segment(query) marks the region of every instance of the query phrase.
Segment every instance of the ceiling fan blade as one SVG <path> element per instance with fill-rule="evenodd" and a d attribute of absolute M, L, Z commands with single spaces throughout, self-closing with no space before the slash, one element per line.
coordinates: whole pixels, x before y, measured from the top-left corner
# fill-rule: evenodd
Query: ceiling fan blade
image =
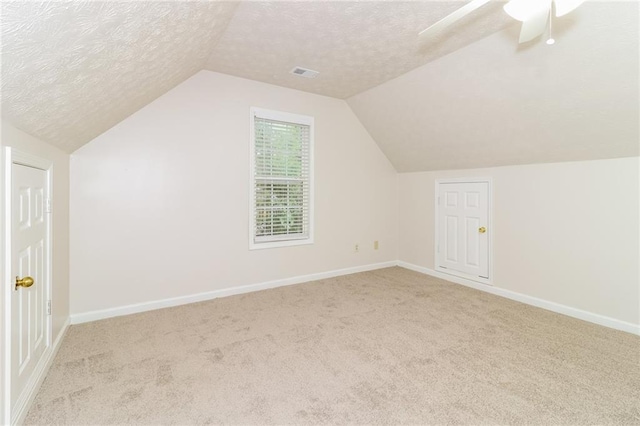
<path fill-rule="evenodd" d="M 522 43 L 530 41 L 543 34 L 545 31 L 547 25 L 547 21 L 549 17 L 549 9 L 545 10 L 540 10 L 535 13 L 522 23 L 522 25 L 519 39 L 519 43 Z"/>
<path fill-rule="evenodd" d="M 465 16 L 482 6 L 489 2 L 491 0 L 473 0 L 464 6 L 442 19 L 427 28 L 423 30 L 418 34 L 421 38 L 429 35 L 434 34 L 447 27 L 451 25 Z"/>
<path fill-rule="evenodd" d="M 530 1 L 526 0 L 511 0 L 503 6 L 504 11 L 511 17 L 519 21 L 524 22 L 528 17 L 530 13 Z"/>
<path fill-rule="evenodd" d="M 582 4 L 586 0 L 554 0 L 556 13 L 555 15 L 558 17 L 564 16 L 572 11 Z"/>

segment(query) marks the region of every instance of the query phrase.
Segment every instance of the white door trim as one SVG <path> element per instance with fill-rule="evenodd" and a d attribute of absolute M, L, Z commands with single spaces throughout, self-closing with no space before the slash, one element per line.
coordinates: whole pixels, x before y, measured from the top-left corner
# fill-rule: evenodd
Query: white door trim
<path fill-rule="evenodd" d="M 2 391 L 4 412 L 0 420 L 1 424 L 13 424 L 24 415 L 37 390 L 37 384 L 41 380 L 40 373 L 46 369 L 44 364 L 49 362 L 53 350 L 52 339 L 52 316 L 47 314 L 47 323 L 45 331 L 47 347 L 38 366 L 26 388 L 25 397 L 16 402 L 16 406 L 11 408 L 11 329 L 12 331 L 11 316 L 12 262 L 12 166 L 16 164 L 36 168 L 46 172 L 47 182 L 48 203 L 52 203 L 53 197 L 53 162 L 15 149 L 7 146 L 4 151 L 4 232 L 5 240 L 3 261 L 4 273 L 1 279 L 2 284 L 0 290 L 3 315 L 2 346 L 3 354 L 2 376 L 4 380 Z M 46 287 L 45 291 L 48 300 L 52 301 L 52 214 L 48 212 L 45 216 L 47 247 L 46 261 L 47 265 L 45 273 L 46 279 Z"/>
<path fill-rule="evenodd" d="M 444 178 L 435 180 L 435 192 L 434 205 L 435 215 L 434 242 L 435 270 L 442 273 L 456 276 L 484 284 L 493 285 L 493 236 L 494 232 L 493 221 L 493 191 L 492 178 L 487 177 L 485 178 Z M 488 278 L 474 276 L 441 267 L 438 254 L 439 240 L 439 222 L 438 218 L 439 214 L 438 209 L 439 209 L 440 185 L 448 183 L 488 183 L 488 222 L 487 226 L 488 230 Z"/>

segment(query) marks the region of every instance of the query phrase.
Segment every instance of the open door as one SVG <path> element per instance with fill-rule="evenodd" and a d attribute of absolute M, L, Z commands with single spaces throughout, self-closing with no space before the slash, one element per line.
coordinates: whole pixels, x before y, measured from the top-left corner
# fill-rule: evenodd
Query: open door
<path fill-rule="evenodd" d="M 51 236 L 50 199 L 51 163 L 45 160 L 18 152 L 9 148 L 5 151 L 6 159 L 5 213 L 7 236 L 5 259 L 6 271 L 3 277 L 5 336 L 3 347 L 5 359 L 5 376 L 10 381 L 4 389 L 7 393 L 5 403 L 9 410 L 11 424 L 19 422 L 26 411 L 47 366 L 47 360 L 51 351 L 51 319 L 50 315 L 51 283 Z"/>

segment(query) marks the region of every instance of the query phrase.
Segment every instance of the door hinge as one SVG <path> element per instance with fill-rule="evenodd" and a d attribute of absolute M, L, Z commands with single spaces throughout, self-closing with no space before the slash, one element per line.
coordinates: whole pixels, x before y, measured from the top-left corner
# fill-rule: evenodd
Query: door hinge
<path fill-rule="evenodd" d="M 47 213 L 51 213 L 52 209 L 51 203 L 51 199 L 50 198 L 46 198 L 45 205 L 45 212 Z"/>
<path fill-rule="evenodd" d="M 47 315 L 51 315 L 51 300 L 48 300 L 47 305 Z"/>

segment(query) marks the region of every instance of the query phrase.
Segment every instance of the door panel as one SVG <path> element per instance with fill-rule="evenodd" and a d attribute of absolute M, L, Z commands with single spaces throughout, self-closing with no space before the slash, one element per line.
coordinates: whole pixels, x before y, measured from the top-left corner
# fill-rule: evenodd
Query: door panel
<path fill-rule="evenodd" d="M 48 302 L 47 249 L 47 225 L 45 207 L 47 192 L 47 172 L 39 169 L 13 164 L 12 169 L 12 257 L 11 322 L 11 404 L 12 408 L 23 395 L 24 390 L 42 359 L 49 344 L 47 331 L 48 323 L 47 306 Z M 15 277 L 32 277 L 35 283 L 30 287 L 15 287 Z"/>
<path fill-rule="evenodd" d="M 437 266 L 444 269 L 448 272 L 487 279 L 489 271 L 488 229 L 489 205 L 488 201 L 489 189 L 489 182 L 473 182 L 461 183 L 439 183 L 438 188 L 438 203 L 437 207 L 438 229 Z M 482 228 L 487 228 L 487 232 L 482 233 Z"/>
<path fill-rule="evenodd" d="M 467 217 L 465 230 L 466 240 L 466 265 L 473 267 L 480 268 L 480 241 L 479 234 L 477 230 L 481 227 L 479 219 L 474 217 Z"/>
<path fill-rule="evenodd" d="M 446 237 L 445 241 L 446 247 L 445 249 L 446 253 L 446 260 L 449 262 L 458 262 L 458 217 L 447 215 L 446 218 Z"/>

